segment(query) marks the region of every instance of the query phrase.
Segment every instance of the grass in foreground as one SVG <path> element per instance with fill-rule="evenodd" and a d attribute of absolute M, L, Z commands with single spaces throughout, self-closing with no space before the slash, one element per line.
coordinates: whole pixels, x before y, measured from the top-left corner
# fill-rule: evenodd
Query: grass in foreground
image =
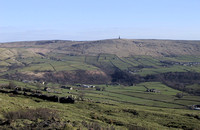
<path fill-rule="evenodd" d="M 22 110 L 32 110 L 44 108 L 50 109 L 50 111 L 56 111 L 59 116 L 58 120 L 65 124 L 65 128 L 70 125 L 76 129 L 80 128 L 87 129 L 87 125 L 85 124 L 90 124 L 92 122 L 97 124 L 104 128 L 126 129 L 140 127 L 138 128 L 157 129 L 173 129 L 177 128 L 184 129 L 200 129 L 200 120 L 198 115 L 199 113 L 198 111 L 184 110 L 165 108 L 160 108 L 144 106 L 132 105 L 121 103 L 110 104 L 89 102 L 84 101 L 80 102 L 76 102 L 75 104 L 63 104 L 51 102 L 44 101 L 33 98 L 27 98 L 20 96 L 13 97 L 6 94 L 0 94 L 0 101 L 1 105 L 0 110 L 0 120 L 7 120 L 7 117 L 3 116 L 6 113 L 15 111 L 14 112 Z M 21 128 L 26 124 L 24 120 L 18 119 L 14 119 L 16 120 L 10 122 L 12 127 Z M 43 120 L 43 118 L 36 120 L 26 119 L 29 125 L 33 124 L 39 120 Z M 4 128 L 7 126 L 0 126 L 0 128 Z"/>
<path fill-rule="evenodd" d="M 62 128 L 79 129 L 79 128 L 84 129 L 92 128 L 92 127 L 115 129 L 134 129 L 138 128 L 155 129 L 200 129 L 200 120 L 199 111 L 189 110 L 185 106 L 194 104 L 199 103 L 199 97 L 195 96 L 187 95 L 180 99 L 176 98 L 175 95 L 178 91 L 170 88 L 158 82 L 149 82 L 145 83 L 142 83 L 135 86 L 126 87 L 122 86 L 109 86 L 104 89 L 104 91 L 97 91 L 94 89 L 70 90 L 60 89 L 63 93 L 62 96 L 70 95 L 68 93 L 79 96 L 83 92 L 84 101 L 78 101 L 74 104 L 63 104 L 54 102 L 50 102 L 35 98 L 22 96 L 17 96 L 10 94 L 4 94 L 0 93 L 0 128 L 16 128 L 20 129 L 25 128 L 30 128 L 37 124 L 37 126 L 44 125 L 47 121 L 47 128 L 52 128 L 56 127 L 56 122 L 60 122 Z M 48 109 L 50 113 L 53 112 L 59 116 L 52 119 L 54 120 L 34 115 L 39 119 L 31 118 L 25 118 L 24 113 L 27 114 L 27 111 L 35 111 L 36 109 L 40 110 L 44 109 Z M 144 87 L 159 89 L 162 93 L 151 93 L 145 92 L 146 88 Z M 10 115 L 10 113 L 15 115 L 17 112 L 18 116 L 10 117 L 5 115 Z M 7 125 L 1 125 L 11 118 Z M 105 87 L 104 85 L 100 85 L 97 87 Z M 47 93 L 50 95 L 54 95 L 54 93 Z M 56 90 L 59 90 L 57 87 Z"/>

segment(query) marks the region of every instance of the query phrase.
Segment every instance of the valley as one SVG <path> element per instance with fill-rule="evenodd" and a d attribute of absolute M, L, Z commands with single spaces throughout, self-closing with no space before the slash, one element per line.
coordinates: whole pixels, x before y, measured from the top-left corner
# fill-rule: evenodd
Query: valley
<path fill-rule="evenodd" d="M 0 129 L 20 129 L 43 128 L 45 124 L 47 129 L 54 129 L 58 123 L 61 129 L 137 129 L 200 129 L 200 118 L 199 111 L 192 108 L 196 105 L 200 105 L 200 41 L 161 40 L 106 39 L 108 40 L 88 41 L 67 41 L 59 40 L 4 43 L 0 43 L 0 92 L 0 105 Z M 34 115 L 39 120 L 26 118 L 22 114 L 31 114 L 27 112 L 39 109 L 42 113 L 44 108 L 48 112 L 56 111 L 57 117 L 38 117 Z M 75 102 L 73 103 L 62 103 L 58 100 L 62 97 L 71 97 Z M 21 91 L 25 88 L 32 91 Z M 46 97 L 40 98 L 42 94 Z M 52 101 L 53 96 L 56 102 Z M 95 86 L 93 87 L 83 87 L 86 86 Z M 20 113 L 22 116 L 16 116 Z"/>

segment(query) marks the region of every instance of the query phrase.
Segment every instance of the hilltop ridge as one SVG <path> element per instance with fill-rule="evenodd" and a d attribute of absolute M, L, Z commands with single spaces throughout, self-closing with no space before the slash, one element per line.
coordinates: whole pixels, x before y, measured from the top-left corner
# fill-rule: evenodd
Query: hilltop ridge
<path fill-rule="evenodd" d="M 102 53 L 109 54 L 115 54 L 120 57 L 125 57 L 133 55 L 138 55 L 159 56 L 165 56 L 186 55 L 200 55 L 200 41 L 180 40 L 163 40 L 147 39 L 143 40 L 137 39 L 105 39 L 107 40 L 85 41 L 81 41 L 59 40 L 55 40 L 33 41 L 14 42 L 6 43 L 2 43 L 0 44 L 0 48 L 24 48 L 30 51 L 35 52 L 47 53 L 50 52 L 70 54 L 79 55 L 97 55 Z"/>

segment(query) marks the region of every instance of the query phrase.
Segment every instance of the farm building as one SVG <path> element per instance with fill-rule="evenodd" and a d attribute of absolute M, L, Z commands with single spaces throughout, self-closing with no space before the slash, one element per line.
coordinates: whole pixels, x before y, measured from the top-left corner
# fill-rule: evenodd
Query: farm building
<path fill-rule="evenodd" d="M 44 90 L 45 91 L 49 91 L 51 89 L 49 87 L 45 87 Z"/>
<path fill-rule="evenodd" d="M 73 90 L 73 88 L 71 87 L 65 86 L 61 86 L 61 88 L 66 89 Z"/>
<path fill-rule="evenodd" d="M 87 88 L 95 88 L 97 86 L 89 85 L 81 84 L 83 85 L 77 85 L 78 87 Z"/>
<path fill-rule="evenodd" d="M 200 110 L 200 105 L 194 105 L 191 107 L 195 110 Z"/>
<path fill-rule="evenodd" d="M 160 93 L 160 91 L 155 89 L 147 89 L 146 92 L 149 92 Z"/>

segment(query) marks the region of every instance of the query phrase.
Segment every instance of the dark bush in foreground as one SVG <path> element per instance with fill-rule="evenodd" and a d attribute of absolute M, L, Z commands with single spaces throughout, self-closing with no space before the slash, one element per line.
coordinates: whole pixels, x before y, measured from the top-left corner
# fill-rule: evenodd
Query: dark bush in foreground
<path fill-rule="evenodd" d="M 47 120 L 54 118 L 57 118 L 58 117 L 56 113 L 56 111 L 46 108 L 39 108 L 35 109 L 29 109 L 16 111 L 12 112 L 13 111 L 5 113 L 4 116 L 6 119 L 11 121 L 12 120 L 21 119 L 25 119 L 32 120 L 33 121 L 38 119 Z"/>
<path fill-rule="evenodd" d="M 61 121 L 57 113 L 57 111 L 46 108 L 39 108 L 35 109 L 27 109 L 16 111 L 8 112 L 4 114 L 4 117 L 6 117 L 2 120 L 0 120 L 0 129 L 5 129 L 5 130 L 9 129 L 24 130 L 30 130 L 34 129 L 34 130 L 59 129 L 64 129 L 66 122 Z"/>

